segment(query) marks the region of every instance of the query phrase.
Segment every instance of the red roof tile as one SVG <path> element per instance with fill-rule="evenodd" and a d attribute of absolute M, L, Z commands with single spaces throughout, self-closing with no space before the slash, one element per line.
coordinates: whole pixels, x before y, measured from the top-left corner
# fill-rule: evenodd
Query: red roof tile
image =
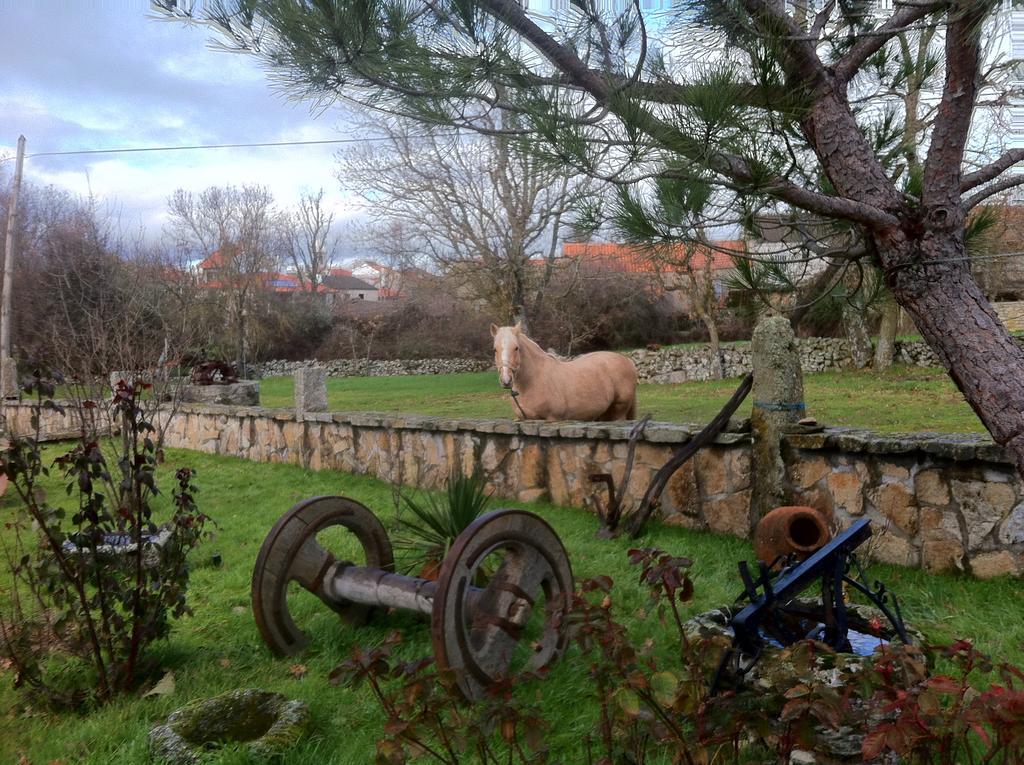
<path fill-rule="evenodd" d="M 641 246 L 617 243 L 564 243 L 562 256 L 570 258 L 583 258 L 598 263 L 606 268 L 635 273 L 650 273 L 658 271 L 684 271 L 684 262 L 694 269 L 703 269 L 710 257 L 712 270 L 732 269 L 734 265 L 731 255 L 746 253 L 746 243 L 742 240 L 711 241 L 710 246 L 680 243 L 670 246 L 668 255 L 663 259 L 651 254 L 649 250 Z"/>
<path fill-rule="evenodd" d="M 204 271 L 223 268 L 227 266 L 233 254 L 230 250 L 227 252 L 223 252 L 219 248 L 199 264 L 199 269 Z"/>

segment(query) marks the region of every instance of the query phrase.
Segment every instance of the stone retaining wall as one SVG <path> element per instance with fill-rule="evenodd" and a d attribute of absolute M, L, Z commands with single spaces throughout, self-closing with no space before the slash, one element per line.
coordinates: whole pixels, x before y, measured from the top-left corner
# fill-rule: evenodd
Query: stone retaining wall
<path fill-rule="evenodd" d="M 330 377 L 447 374 L 484 371 L 493 368 L 490 358 L 480 359 L 368 360 L 341 359 L 326 361 L 268 361 L 253 365 L 261 377 L 292 375 L 296 370 L 321 365 Z M 636 362 L 640 380 L 659 383 L 711 380 L 709 348 L 705 345 L 690 347 L 653 350 L 640 349 L 626 353 Z M 809 373 L 838 370 L 852 366 L 848 340 L 837 338 L 805 338 L 798 341 L 803 371 Z M 721 353 L 725 377 L 741 377 L 751 370 L 751 356 L 749 343 L 723 345 Z M 901 363 L 920 366 L 938 366 L 937 357 L 924 342 L 896 342 L 896 360 Z"/>
<path fill-rule="evenodd" d="M 64 401 L 64 411 L 49 409 L 43 410 L 40 417 L 39 442 L 46 442 L 81 438 L 83 431 L 84 417 L 89 417 L 89 431 L 105 434 L 110 432 L 110 421 L 105 410 L 99 408 L 85 410 L 81 410 Z M 2 404 L 2 414 L 5 437 L 30 437 L 36 435 L 32 422 L 32 405 L 28 402 L 17 402 L 7 401 Z"/>
<path fill-rule="evenodd" d="M 882 435 L 866 431 L 836 428 L 817 434 L 786 437 L 786 466 L 793 502 L 826 509 L 838 527 L 845 528 L 864 515 L 873 519 L 875 529 L 886 528 L 872 539 L 872 557 L 889 563 L 935 571 L 966 571 L 981 578 L 1024 573 L 1024 482 L 1010 459 L 988 438 L 970 435 Z"/>
<path fill-rule="evenodd" d="M 295 463 L 311 469 L 329 468 L 425 488 L 439 488 L 454 465 L 468 472 L 478 463 L 488 473 L 497 496 L 526 501 L 545 499 L 561 505 L 591 508 L 595 487 L 588 479 L 591 473 L 610 472 L 619 484 L 628 448 L 630 424 L 453 419 L 373 413 L 307 413 L 298 419 L 294 411 L 183 404 L 166 429 L 166 445 L 260 461 Z M 876 521 L 871 553 L 878 560 L 934 571 L 961 570 L 979 577 L 1024 573 L 1024 485 L 1012 462 L 987 438 L 970 435 L 887 435 L 834 427 L 819 433 L 786 436 L 783 453 L 790 501 L 824 508 L 839 529 L 866 515 Z M 745 537 L 751 534 L 750 500 L 751 464 L 749 436 L 743 432 L 726 432 L 675 475 L 662 498 L 662 516 L 666 523 Z M 651 422 L 638 446 L 626 506 L 636 506 L 652 474 L 701 427 Z M 27 423 L 28 405 L 7 404 L 8 423 Z M 51 411 L 44 416 L 44 431 L 67 431 L 66 421 Z"/>

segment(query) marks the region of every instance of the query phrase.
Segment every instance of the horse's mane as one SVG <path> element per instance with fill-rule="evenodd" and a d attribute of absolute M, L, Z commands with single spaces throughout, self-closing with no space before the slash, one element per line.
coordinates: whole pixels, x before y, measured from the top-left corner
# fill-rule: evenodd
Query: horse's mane
<path fill-rule="evenodd" d="M 565 356 L 550 348 L 543 351 L 550 357 L 556 360 L 561 361 L 568 361 L 575 357 L 569 356 Z"/>
<path fill-rule="evenodd" d="M 531 343 L 544 355 L 557 361 L 565 362 L 570 360 L 575 357 L 561 355 L 551 348 L 545 349 L 534 339 L 524 332 L 521 332 L 521 336 L 526 338 Z"/>

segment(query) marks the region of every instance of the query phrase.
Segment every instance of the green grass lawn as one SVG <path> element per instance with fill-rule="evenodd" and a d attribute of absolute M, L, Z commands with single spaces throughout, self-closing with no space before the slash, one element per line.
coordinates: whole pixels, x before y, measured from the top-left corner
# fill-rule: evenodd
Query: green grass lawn
<path fill-rule="evenodd" d="M 872 371 L 846 371 L 807 375 L 804 380 L 808 414 L 829 425 L 871 428 L 882 431 L 984 432 L 984 428 L 946 374 L 939 369 L 898 366 L 882 374 Z M 328 379 L 328 404 L 333 411 L 389 411 L 456 417 L 513 417 L 514 411 L 510 396 L 501 389 L 494 372 L 432 376 L 356 377 Z M 638 414 L 651 413 L 656 420 L 680 422 L 707 422 L 718 412 L 738 384 L 736 380 L 668 385 L 640 384 Z M 266 378 L 261 383 L 261 403 L 268 407 L 290 407 L 293 402 L 292 377 Z M 739 411 L 749 413 L 750 399 Z"/>
<path fill-rule="evenodd" d="M 0 670 L 0 762 L 63 763 L 123 764 L 147 762 L 146 739 L 147 730 L 183 703 L 238 687 L 263 687 L 309 701 L 317 732 L 285 757 L 284 763 L 365 765 L 373 761 L 374 741 L 384 721 L 368 692 L 329 686 L 326 674 L 357 645 L 373 644 L 397 627 L 407 636 L 402 651 L 408 659 L 430 654 L 426 623 L 404 614 L 356 630 L 343 627 L 336 616 L 306 596 L 295 601 L 293 613 L 313 638 L 307 653 L 292 659 L 275 659 L 259 640 L 250 608 L 249 591 L 253 562 L 266 533 L 279 516 L 299 499 L 320 494 L 346 494 L 368 505 L 392 527 L 396 518 L 390 486 L 377 481 L 329 471 L 312 472 L 294 466 L 261 464 L 172 450 L 159 478 L 166 488 L 177 466 L 196 467 L 200 506 L 220 525 L 215 536 L 192 553 L 195 566 L 188 596 L 196 614 L 176 624 L 169 640 L 154 648 L 161 667 L 174 673 L 176 688 L 168 697 L 127 697 L 85 714 L 51 714 L 27 707 L 24 698 L 12 689 L 12 674 Z M 871 572 L 901 596 L 904 615 L 938 642 L 965 636 L 972 638 L 981 649 L 1018 664 L 1024 662 L 1024 591 L 1015 580 L 980 581 L 875 565 Z M 628 623 L 639 642 L 649 637 L 666 653 L 673 649 L 672 633 L 655 619 L 640 620 L 638 612 L 646 599 L 625 554 L 635 543 L 626 539 L 602 541 L 595 538 L 596 519 L 580 510 L 537 504 L 530 507 L 548 519 L 566 543 L 577 579 L 606 573 L 615 580 L 614 598 L 620 619 Z M 657 546 L 694 559 L 695 599 L 686 609 L 689 614 L 731 601 L 740 587 L 735 562 L 752 554 L 746 541 L 655 525 L 638 544 Z M 535 690 L 552 728 L 548 738 L 557 762 L 579 763 L 580 741 L 594 731 L 596 713 L 589 681 L 578 655 L 572 651 Z M 245 761 L 231 752 L 211 761 L 225 764 Z M 210 564 L 211 554 L 220 553 L 224 562 L 216 569 Z M 0 501 L 0 512 L 11 511 L 11 495 Z M 296 664 L 306 669 L 300 678 L 292 671 Z"/>

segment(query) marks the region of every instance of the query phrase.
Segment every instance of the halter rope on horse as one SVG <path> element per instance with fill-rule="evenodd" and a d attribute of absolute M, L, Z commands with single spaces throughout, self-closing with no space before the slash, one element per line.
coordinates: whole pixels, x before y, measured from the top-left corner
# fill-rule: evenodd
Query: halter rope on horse
<path fill-rule="evenodd" d="M 515 389 L 515 375 L 516 371 L 509 367 L 509 377 L 512 378 L 512 383 L 508 388 L 509 393 L 512 397 L 512 401 L 522 417 L 523 420 L 528 420 L 526 413 L 522 411 L 522 407 L 519 402 L 519 391 Z"/>

